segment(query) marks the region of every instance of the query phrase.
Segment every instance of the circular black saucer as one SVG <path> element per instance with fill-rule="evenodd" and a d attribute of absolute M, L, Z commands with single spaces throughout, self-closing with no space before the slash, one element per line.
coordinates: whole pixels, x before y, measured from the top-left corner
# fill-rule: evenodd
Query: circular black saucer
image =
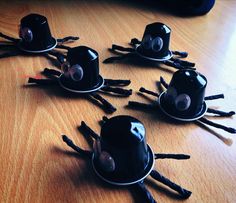
<path fill-rule="evenodd" d="M 163 113 L 172 118 L 179 121 L 185 121 L 185 122 L 198 120 L 200 118 L 204 116 L 207 110 L 207 106 L 205 100 L 201 109 L 198 113 L 193 116 L 185 116 L 185 117 L 178 115 L 174 115 L 165 108 L 164 101 L 165 103 L 164 99 L 164 95 L 166 91 L 164 92 L 162 92 L 159 96 L 158 102 L 161 110 Z"/>
<path fill-rule="evenodd" d="M 155 58 L 146 56 L 142 54 L 139 50 L 140 44 L 137 48 L 136 46 L 136 50 L 135 48 L 137 54 L 141 57 L 148 60 L 159 62 L 165 61 L 170 59 L 173 55 L 171 51 L 169 50 L 167 55 L 162 57 L 159 57 Z"/>
<path fill-rule="evenodd" d="M 53 49 L 57 46 L 57 40 L 54 38 L 52 38 L 54 42 L 46 49 L 41 50 L 40 48 L 40 50 L 36 48 L 32 50 L 30 50 L 24 47 L 24 46 L 21 40 L 20 43 L 19 41 L 18 47 L 23 51 L 30 53 L 36 53 L 34 54 L 40 53 L 44 53 L 49 51 Z"/>
<path fill-rule="evenodd" d="M 72 86 L 68 85 L 69 84 L 65 81 L 67 80 L 64 74 L 61 74 L 59 77 L 59 83 L 62 88 L 68 91 L 75 93 L 83 94 L 86 93 L 90 93 L 98 90 L 102 88 L 104 84 L 104 79 L 99 74 L 99 79 L 98 83 L 94 86 L 89 88 L 80 88 L 77 86 L 76 88 Z"/>
<path fill-rule="evenodd" d="M 118 177 L 116 177 L 113 175 L 106 174 L 96 166 L 96 163 L 94 159 L 94 155 L 93 154 L 92 161 L 92 165 L 95 172 L 100 178 L 106 182 L 107 182 L 113 185 L 125 186 L 126 185 L 131 185 L 141 181 L 147 177 L 151 172 L 154 166 L 154 155 L 152 150 L 149 145 L 147 145 L 149 157 L 149 162 L 142 174 L 138 177 L 134 177 L 129 179 L 123 180 L 125 179 L 121 179 Z"/>

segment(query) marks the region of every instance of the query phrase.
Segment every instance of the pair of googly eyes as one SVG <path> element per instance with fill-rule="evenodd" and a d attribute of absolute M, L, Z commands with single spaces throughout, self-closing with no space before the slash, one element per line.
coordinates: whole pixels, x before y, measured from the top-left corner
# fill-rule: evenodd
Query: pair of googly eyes
<path fill-rule="evenodd" d="M 100 140 L 96 140 L 93 145 L 93 149 L 95 157 L 98 161 L 99 165 L 102 169 L 103 170 L 107 172 L 113 172 L 115 169 L 115 162 L 111 155 L 108 152 L 104 151 L 101 150 L 101 145 Z"/>
<path fill-rule="evenodd" d="M 26 27 L 22 28 L 21 26 L 19 34 L 22 39 L 27 42 L 31 42 L 33 39 L 33 34 L 30 28 Z"/>
<path fill-rule="evenodd" d="M 83 69 L 80 65 L 76 64 L 72 66 L 69 66 L 71 65 L 67 62 L 66 62 L 62 65 L 62 69 L 63 71 L 65 76 L 72 79 L 74 81 L 78 81 L 82 80 L 84 73 Z"/>
<path fill-rule="evenodd" d="M 151 50 L 152 50 L 156 52 L 160 51 L 162 49 L 163 45 L 163 41 L 161 37 L 155 37 L 154 39 L 150 36 L 152 35 L 146 35 L 143 39 L 141 45 L 144 49 Z"/>
<path fill-rule="evenodd" d="M 171 87 L 167 90 L 167 91 L 165 95 L 166 100 L 167 100 L 173 104 L 174 106 L 175 104 L 176 109 L 180 111 L 183 111 L 188 110 L 191 104 L 191 99 L 189 95 L 187 94 L 183 94 L 177 95 L 177 92 L 175 88 Z"/>

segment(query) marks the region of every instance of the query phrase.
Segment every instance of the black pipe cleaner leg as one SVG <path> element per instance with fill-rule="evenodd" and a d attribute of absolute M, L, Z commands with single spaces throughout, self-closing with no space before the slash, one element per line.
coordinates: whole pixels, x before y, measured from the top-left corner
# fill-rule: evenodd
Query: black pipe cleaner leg
<path fill-rule="evenodd" d="M 75 41 L 79 39 L 79 37 L 71 36 L 67 36 L 69 37 L 65 37 L 63 38 L 57 39 L 57 42 L 63 44 L 64 43 L 71 42 Z"/>
<path fill-rule="evenodd" d="M 224 99 L 224 94 L 219 94 L 215 95 L 207 96 L 203 99 L 207 100 L 211 100 L 220 99 Z"/>
<path fill-rule="evenodd" d="M 126 80 L 114 79 L 105 79 L 105 85 L 114 86 L 126 86 L 130 84 L 132 82 L 130 80 Z"/>
<path fill-rule="evenodd" d="M 52 69 L 45 68 L 41 73 L 43 75 L 49 79 L 51 79 L 57 81 L 58 79 L 58 75 L 56 74 L 58 74 L 56 70 Z"/>
<path fill-rule="evenodd" d="M 167 82 L 166 82 L 162 76 L 160 76 L 160 82 L 167 90 L 169 85 Z"/>
<path fill-rule="evenodd" d="M 176 63 L 177 63 L 187 68 L 190 68 L 195 66 L 195 63 L 184 60 L 183 60 L 176 58 L 171 58 L 170 60 L 175 62 Z"/>
<path fill-rule="evenodd" d="M 162 86 L 160 81 L 157 81 L 156 84 L 159 94 L 162 94 L 160 93 L 164 92 L 164 90 L 163 86 Z"/>
<path fill-rule="evenodd" d="M 190 155 L 182 154 L 164 154 L 159 153 L 155 154 L 155 159 L 171 159 L 182 160 L 189 159 L 190 157 Z"/>
<path fill-rule="evenodd" d="M 59 49 L 63 49 L 67 50 L 71 49 L 71 47 L 63 45 L 57 45 L 56 48 Z"/>
<path fill-rule="evenodd" d="M 66 135 L 62 135 L 62 138 L 65 143 L 70 147 L 81 155 L 91 158 L 92 158 L 92 156 L 93 152 L 86 150 L 84 150 L 74 144 L 72 140 L 67 137 Z"/>
<path fill-rule="evenodd" d="M 110 103 L 101 96 L 99 94 L 95 93 L 90 93 L 92 94 L 88 94 L 98 101 L 100 101 L 102 103 L 106 110 L 107 110 L 111 113 L 115 112 L 116 110 L 116 108 Z"/>
<path fill-rule="evenodd" d="M 90 136 L 96 140 L 100 138 L 98 134 L 96 133 L 87 125 L 86 124 L 83 120 L 81 123 L 80 129 L 87 135 Z"/>
<path fill-rule="evenodd" d="M 162 61 L 162 63 L 168 66 L 175 68 L 179 70 L 186 69 L 190 69 L 194 70 L 196 69 L 188 66 L 189 67 L 187 67 L 180 64 L 180 63 L 169 60 L 165 60 L 167 61 Z"/>
<path fill-rule="evenodd" d="M 10 41 L 15 42 L 13 43 L 18 43 L 19 41 L 20 40 L 6 35 L 0 32 L 0 37 L 1 37 Z"/>
<path fill-rule="evenodd" d="M 215 114 L 220 116 L 223 117 L 230 117 L 236 114 L 235 113 L 234 111 L 226 112 L 222 111 L 209 108 L 208 107 L 207 112 L 210 113 Z"/>
<path fill-rule="evenodd" d="M 174 51 L 171 52 L 173 53 L 171 54 L 176 55 L 182 58 L 186 58 L 188 56 L 188 52 Z"/>
<path fill-rule="evenodd" d="M 115 44 L 112 44 L 112 46 L 111 50 L 115 51 L 130 52 L 134 52 L 135 50 L 135 49 L 127 47 L 123 47 Z"/>
<path fill-rule="evenodd" d="M 106 122 L 110 119 L 106 116 L 103 116 L 102 119 L 105 123 Z"/>
<path fill-rule="evenodd" d="M 109 119 L 108 117 L 104 116 L 103 115 L 102 120 L 100 120 L 99 124 L 101 125 L 99 126 L 103 126 Z"/>
<path fill-rule="evenodd" d="M 143 181 L 139 182 L 133 185 L 132 187 L 136 192 L 142 196 L 143 200 L 143 202 L 148 203 L 156 203 L 156 202 L 152 195 L 145 186 Z"/>
<path fill-rule="evenodd" d="M 58 81 L 53 79 L 41 79 L 31 78 L 31 76 L 28 80 L 28 83 L 33 84 L 33 83 L 39 85 L 53 85 L 58 84 Z"/>
<path fill-rule="evenodd" d="M 117 87 L 103 86 L 101 89 L 102 91 L 107 92 L 111 92 L 121 95 L 126 96 L 130 96 L 132 93 L 132 89 L 129 89 L 129 90 Z"/>
<path fill-rule="evenodd" d="M 155 92 L 148 90 L 143 87 L 142 87 L 138 90 L 143 93 L 144 93 L 157 97 L 159 97 L 159 94 Z"/>
<path fill-rule="evenodd" d="M 0 58 L 4 58 L 9 57 L 21 55 L 19 54 L 22 52 L 18 51 L 10 51 L 2 54 L 0 54 Z"/>
<path fill-rule="evenodd" d="M 53 69 L 45 68 L 42 72 L 43 74 L 48 75 L 60 76 L 61 74 L 61 72 L 57 70 Z"/>
<path fill-rule="evenodd" d="M 184 67 L 179 64 L 169 60 L 165 60 L 167 61 L 162 61 L 162 63 L 168 66 L 173 67 L 177 69 L 184 69 Z"/>
<path fill-rule="evenodd" d="M 66 56 L 64 54 L 54 51 L 49 51 L 47 54 L 51 55 L 55 57 L 56 57 L 60 64 L 63 64 L 65 60 Z"/>
<path fill-rule="evenodd" d="M 128 54 L 124 54 L 120 56 L 116 56 L 110 57 L 104 60 L 103 63 L 112 63 L 117 60 L 121 60 L 127 58 L 134 55 L 132 54 L 134 53 L 126 53 Z"/>
<path fill-rule="evenodd" d="M 140 40 L 136 38 L 132 38 L 130 42 L 131 45 L 136 45 L 141 44 L 141 41 Z"/>
<path fill-rule="evenodd" d="M 139 109 L 147 109 L 152 110 L 150 109 L 154 110 L 158 107 L 157 106 L 152 104 L 147 104 L 139 102 L 133 101 L 129 101 L 128 106 L 132 108 Z"/>
<path fill-rule="evenodd" d="M 203 124 L 205 123 L 203 123 L 199 121 L 195 121 L 197 122 L 195 123 L 204 129 L 211 133 L 218 138 L 225 144 L 229 146 L 231 146 L 233 144 L 233 140 L 231 138 L 227 138 L 220 134 L 215 131 L 213 131 L 215 130 L 208 127 L 210 126 Z"/>
<path fill-rule="evenodd" d="M 227 132 L 234 134 L 236 133 L 236 129 L 235 128 L 227 127 L 217 123 L 211 121 L 203 117 L 198 120 L 201 121 L 203 123 L 214 127 L 217 128 L 224 130 Z"/>
<path fill-rule="evenodd" d="M 151 174 L 150 172 L 151 177 L 160 182 L 169 187 L 180 194 L 182 198 L 183 197 L 185 199 L 189 198 L 191 196 L 192 192 L 185 189 L 169 180 L 169 179 L 165 177 L 155 170 L 152 170 Z"/>

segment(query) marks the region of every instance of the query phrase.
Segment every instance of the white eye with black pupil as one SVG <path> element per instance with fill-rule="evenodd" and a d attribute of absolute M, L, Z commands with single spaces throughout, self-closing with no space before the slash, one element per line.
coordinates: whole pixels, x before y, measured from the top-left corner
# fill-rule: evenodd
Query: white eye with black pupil
<path fill-rule="evenodd" d="M 189 95 L 185 94 L 180 94 L 175 100 L 175 105 L 177 109 L 177 110 L 181 111 L 185 111 L 186 110 L 190 107 L 191 103 L 191 97 L 190 99 Z"/>
<path fill-rule="evenodd" d="M 77 65 L 72 65 L 74 66 L 70 67 L 68 71 L 70 76 L 72 80 L 77 81 L 78 81 L 82 80 L 84 72 L 83 71 L 82 67 L 80 65 L 76 64 Z"/>
<path fill-rule="evenodd" d="M 143 38 L 141 46 L 145 49 L 151 49 L 152 45 L 152 37 L 149 35 L 147 35 Z"/>
<path fill-rule="evenodd" d="M 174 102 L 176 97 L 177 97 L 177 92 L 175 88 L 171 87 L 169 88 L 168 89 L 165 95 L 165 99 L 169 102 L 173 103 Z"/>
<path fill-rule="evenodd" d="M 158 37 L 156 37 L 152 42 L 152 50 L 156 51 L 157 52 L 161 50 L 163 46 L 163 42 L 162 38 Z"/>
<path fill-rule="evenodd" d="M 21 28 L 20 33 L 20 37 L 27 42 L 31 42 L 33 39 L 33 34 L 31 30 L 29 28 L 25 27 L 26 28 Z"/>

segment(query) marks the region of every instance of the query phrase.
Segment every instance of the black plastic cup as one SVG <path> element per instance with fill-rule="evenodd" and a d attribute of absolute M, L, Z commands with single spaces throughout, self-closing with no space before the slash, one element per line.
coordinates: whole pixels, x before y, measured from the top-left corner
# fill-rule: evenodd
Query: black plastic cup
<path fill-rule="evenodd" d="M 164 99 L 162 103 L 165 110 L 170 114 L 178 117 L 187 118 L 195 117 L 202 113 L 204 105 L 205 90 L 207 85 L 207 81 L 206 77 L 199 73 L 193 70 L 189 70 L 180 70 L 174 73 L 173 77 L 167 90 L 164 95 Z"/>
<path fill-rule="evenodd" d="M 171 29 L 166 25 L 162 23 L 158 22 L 154 23 L 153 23 L 146 26 L 144 34 L 142 40 L 141 44 L 138 48 L 138 52 L 142 55 L 147 57 L 160 59 L 165 58 L 170 55 L 171 55 L 171 53 L 169 49 L 170 39 Z"/>
<path fill-rule="evenodd" d="M 130 184 L 141 180 L 149 174 L 152 168 L 153 164 L 153 154 L 149 146 L 146 144 L 145 131 L 144 125 L 138 120 L 130 116 L 122 115 L 121 116 L 117 116 L 110 119 L 105 122 L 101 129 L 101 137 L 100 141 L 101 145 L 101 152 L 105 152 L 109 154 L 114 161 L 114 167 L 112 171 L 105 171 L 101 165 L 99 161 L 98 156 L 95 156 L 95 167 L 101 177 L 113 183 L 125 183 Z"/>
<path fill-rule="evenodd" d="M 20 43 L 20 47 L 28 51 L 39 51 L 48 50 L 56 45 L 56 40 L 52 37 L 48 23 L 47 18 L 44 16 L 37 14 L 29 14 L 21 19 L 20 28 L 20 32 L 19 34 L 21 39 Z"/>
<path fill-rule="evenodd" d="M 97 87 L 101 85 L 103 81 L 102 77 L 99 74 L 99 58 L 98 53 L 94 50 L 88 47 L 84 46 L 80 46 L 69 49 L 67 55 L 67 59 L 66 63 L 68 64 L 69 68 L 69 69 L 75 67 L 80 70 L 80 75 L 78 80 L 73 80 L 73 77 L 63 77 L 62 80 L 63 84 L 71 89 L 78 90 L 92 90 Z M 65 71 L 65 75 L 67 74 Z"/>

